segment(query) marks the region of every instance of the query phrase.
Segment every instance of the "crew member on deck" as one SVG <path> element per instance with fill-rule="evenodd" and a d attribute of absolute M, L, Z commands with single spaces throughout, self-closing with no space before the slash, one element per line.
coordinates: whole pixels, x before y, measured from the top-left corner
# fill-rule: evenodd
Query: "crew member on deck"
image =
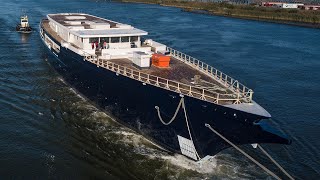
<path fill-rule="evenodd" d="M 105 40 L 103 43 L 103 49 L 106 49 L 107 44 Z"/>
<path fill-rule="evenodd" d="M 96 50 L 99 49 L 99 44 L 97 40 L 95 43 L 95 46 Z"/>

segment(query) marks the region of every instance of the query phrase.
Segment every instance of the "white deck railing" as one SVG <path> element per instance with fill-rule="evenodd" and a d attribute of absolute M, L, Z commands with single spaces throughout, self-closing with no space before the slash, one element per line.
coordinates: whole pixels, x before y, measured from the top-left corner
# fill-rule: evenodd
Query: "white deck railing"
<path fill-rule="evenodd" d="M 251 102 L 252 92 L 248 94 L 247 92 L 238 92 L 230 94 L 225 94 L 209 91 L 200 87 L 196 87 L 192 85 L 189 85 L 157 76 L 149 74 L 130 68 L 111 62 L 107 60 L 100 59 L 95 55 L 84 53 L 84 59 L 100 67 L 107 69 L 114 72 L 118 75 L 122 75 L 127 77 L 133 79 L 137 80 L 141 82 L 145 85 L 147 84 L 159 87 L 168 90 L 199 99 L 204 100 L 218 104 L 239 104 L 245 102 Z"/>
<path fill-rule="evenodd" d="M 197 59 L 178 51 L 172 48 L 168 47 L 167 46 L 167 51 L 169 52 L 171 56 L 187 64 L 211 77 L 215 80 L 220 83 L 225 87 L 235 93 L 239 92 L 244 95 L 247 96 L 251 103 L 252 100 L 253 92 L 253 91 L 244 85 L 240 83 L 236 80 L 226 74 L 211 66 Z"/>

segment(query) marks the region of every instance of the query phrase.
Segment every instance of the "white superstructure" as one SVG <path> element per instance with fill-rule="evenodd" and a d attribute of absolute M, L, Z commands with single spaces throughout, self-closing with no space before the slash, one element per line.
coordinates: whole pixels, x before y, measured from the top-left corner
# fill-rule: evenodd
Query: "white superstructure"
<path fill-rule="evenodd" d="M 105 59 L 127 58 L 132 60 L 134 52 L 142 52 L 151 55 L 151 45 L 143 46 L 141 42 L 141 36 L 147 35 L 147 32 L 133 27 L 133 26 L 109 20 L 86 14 L 74 13 L 65 13 L 61 14 L 51 14 L 47 15 L 51 29 L 55 31 L 62 40 L 61 45 L 77 51 L 78 54 L 82 53 L 95 54 Z M 156 49 L 165 50 L 167 47 L 159 43 L 153 43 L 157 46 Z"/>
<path fill-rule="evenodd" d="M 25 15 L 23 16 L 21 16 L 20 21 L 20 26 L 24 28 L 29 27 L 28 17 Z"/>

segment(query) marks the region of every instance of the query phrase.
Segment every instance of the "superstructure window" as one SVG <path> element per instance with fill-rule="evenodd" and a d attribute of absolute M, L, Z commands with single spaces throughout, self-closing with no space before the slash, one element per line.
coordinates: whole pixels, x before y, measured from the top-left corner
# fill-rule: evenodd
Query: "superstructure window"
<path fill-rule="evenodd" d="M 111 43 L 119 43 L 120 41 L 120 37 L 111 37 Z"/>
<path fill-rule="evenodd" d="M 94 43 L 99 41 L 99 38 L 89 38 L 89 43 Z"/>
<path fill-rule="evenodd" d="M 129 42 L 129 37 L 121 37 L 121 42 Z"/>
<path fill-rule="evenodd" d="M 137 42 L 138 40 L 138 36 L 131 36 L 130 38 L 130 42 Z"/>
<path fill-rule="evenodd" d="M 103 42 L 109 43 L 109 37 L 101 37 L 100 40 L 101 43 L 105 43 Z"/>

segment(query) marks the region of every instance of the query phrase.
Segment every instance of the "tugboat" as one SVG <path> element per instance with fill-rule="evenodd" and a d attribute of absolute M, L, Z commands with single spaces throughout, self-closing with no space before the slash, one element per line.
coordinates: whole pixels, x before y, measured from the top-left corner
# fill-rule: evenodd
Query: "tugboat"
<path fill-rule="evenodd" d="M 28 22 L 28 19 L 27 15 L 23 15 L 22 17 L 21 15 L 20 22 L 21 23 L 16 26 L 16 31 L 22 33 L 30 33 L 32 32 L 32 28 L 30 26 Z"/>

